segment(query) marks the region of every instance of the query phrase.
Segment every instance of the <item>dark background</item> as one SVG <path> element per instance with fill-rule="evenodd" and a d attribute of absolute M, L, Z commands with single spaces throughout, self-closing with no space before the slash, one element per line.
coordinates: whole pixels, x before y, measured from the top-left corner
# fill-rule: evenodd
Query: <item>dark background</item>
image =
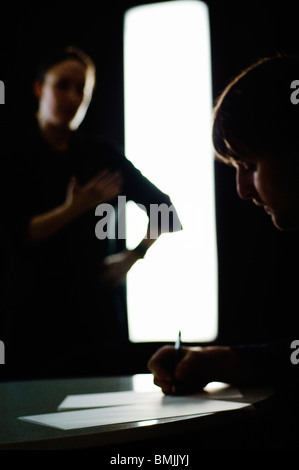
<path fill-rule="evenodd" d="M 123 95 L 123 30 L 123 16 L 126 9 L 136 5 L 159 2 L 135 1 L 86 1 L 26 2 L 21 5 L 11 2 L 10 6 L 2 7 L 1 17 L 0 78 L 5 82 L 6 104 L 1 107 L 1 132 L 13 139 L 18 139 L 18 129 L 24 125 L 29 113 L 34 112 L 35 102 L 30 88 L 36 71 L 36 65 L 45 52 L 55 46 L 73 44 L 81 47 L 94 58 L 97 66 L 98 81 L 95 96 L 82 127 L 102 134 L 124 147 Z M 260 208 L 238 198 L 235 187 L 235 171 L 215 161 L 218 242 L 219 258 L 219 317 L 220 325 L 218 342 L 233 343 L 260 341 L 286 335 L 296 336 L 297 296 L 298 235 L 294 233 L 283 233 L 274 228 L 268 215 Z M 294 2 L 257 2 L 207 1 L 210 11 L 212 52 L 213 93 L 215 99 L 230 79 L 244 67 L 262 56 L 285 52 L 299 54 L 298 32 L 299 6 Z"/>

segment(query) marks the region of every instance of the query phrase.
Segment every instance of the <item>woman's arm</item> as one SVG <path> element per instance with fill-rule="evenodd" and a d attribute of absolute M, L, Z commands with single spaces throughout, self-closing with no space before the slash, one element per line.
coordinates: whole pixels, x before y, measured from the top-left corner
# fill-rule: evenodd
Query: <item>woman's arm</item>
<path fill-rule="evenodd" d="M 77 182 L 75 177 L 72 177 L 67 190 L 66 200 L 62 205 L 47 212 L 36 216 L 30 220 L 28 234 L 29 243 L 36 243 L 49 238 L 58 232 L 72 221 L 85 212 L 95 207 L 99 204 L 111 200 L 121 193 L 122 181 L 119 173 L 112 173 L 107 170 L 104 170 L 87 183 L 81 186 Z"/>
<path fill-rule="evenodd" d="M 113 289 L 120 285 L 125 279 L 128 272 L 137 260 L 144 258 L 147 251 L 150 247 L 155 242 L 158 237 L 154 238 L 150 238 L 150 228 L 148 224 L 147 234 L 146 235 L 136 248 L 131 250 L 127 249 L 119 253 L 108 256 L 104 259 L 103 266 L 103 273 L 100 279 L 101 283 L 106 284 L 108 288 Z"/>

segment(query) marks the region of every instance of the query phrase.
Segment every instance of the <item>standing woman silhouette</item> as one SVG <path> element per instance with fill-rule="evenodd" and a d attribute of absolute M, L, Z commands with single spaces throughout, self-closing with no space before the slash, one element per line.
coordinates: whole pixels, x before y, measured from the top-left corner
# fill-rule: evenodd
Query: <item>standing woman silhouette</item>
<path fill-rule="evenodd" d="M 26 247 L 23 260 L 29 268 L 27 292 L 19 303 L 15 317 L 18 327 L 17 350 L 24 350 L 23 369 L 30 369 L 32 375 L 44 375 L 77 374 L 109 372 L 113 371 L 115 345 L 127 340 L 126 321 L 123 312 L 116 306 L 124 303 L 123 282 L 128 271 L 137 260 L 141 259 L 162 231 L 160 226 L 156 238 L 149 238 L 150 204 L 166 204 L 173 209 L 173 218 L 168 231 L 181 230 L 181 224 L 169 197 L 148 180 L 132 164 L 111 145 L 98 136 L 90 135 L 79 130 L 92 98 L 96 77 L 94 62 L 82 50 L 72 47 L 67 47 L 52 54 L 42 63 L 38 77 L 34 84 L 34 92 L 39 102 L 32 129 L 26 136 L 26 155 L 21 157 L 20 174 L 25 184 L 21 185 L 24 211 L 28 222 L 26 236 Z M 95 208 L 102 203 L 115 204 L 119 195 L 125 195 L 127 199 L 143 205 L 149 217 L 149 226 L 144 238 L 134 250 L 124 250 L 114 254 L 108 239 L 100 240 L 95 236 Z"/>

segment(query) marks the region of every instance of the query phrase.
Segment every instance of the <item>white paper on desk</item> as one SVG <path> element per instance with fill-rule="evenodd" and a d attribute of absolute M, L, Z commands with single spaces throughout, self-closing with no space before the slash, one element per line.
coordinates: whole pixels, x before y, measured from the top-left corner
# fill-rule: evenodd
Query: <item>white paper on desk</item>
<path fill-rule="evenodd" d="M 67 396 L 58 407 L 58 410 L 62 410 L 81 409 L 108 406 L 114 406 L 144 403 L 149 403 L 154 399 L 164 397 L 164 395 L 160 388 L 154 391 L 139 392 L 133 391 L 127 391 L 96 393 L 69 395 Z M 199 398 L 206 399 L 222 399 L 229 401 L 234 398 L 242 398 L 242 394 L 237 390 L 225 384 L 215 382 L 206 387 L 207 394 L 201 394 Z M 198 401 L 198 394 L 188 396 L 188 398 L 195 397 Z"/>
<path fill-rule="evenodd" d="M 194 397 L 178 397 L 169 396 L 153 400 L 149 403 L 141 403 L 134 405 L 126 405 L 71 411 L 65 411 L 40 415 L 26 416 L 20 417 L 21 420 L 53 427 L 65 430 L 84 428 L 89 427 L 139 421 L 195 415 L 238 409 L 245 407 L 252 406 L 247 403 L 238 403 L 220 400 L 208 400 Z"/>
<path fill-rule="evenodd" d="M 126 391 L 114 392 L 94 393 L 84 394 L 68 395 L 58 407 L 58 410 L 79 409 L 101 407 L 126 405 L 151 402 L 155 398 L 160 398 L 164 396 L 161 390 L 149 392 L 144 392 Z"/>

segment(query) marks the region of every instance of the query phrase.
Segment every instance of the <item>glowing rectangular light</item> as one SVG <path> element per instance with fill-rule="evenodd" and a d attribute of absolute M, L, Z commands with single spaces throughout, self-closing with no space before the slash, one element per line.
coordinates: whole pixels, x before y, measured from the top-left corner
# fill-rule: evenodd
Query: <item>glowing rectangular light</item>
<path fill-rule="evenodd" d="M 127 157 L 158 187 L 170 196 L 182 222 L 183 230 L 172 234 L 163 234 L 150 249 L 143 261 L 138 261 L 129 272 L 127 278 L 127 294 L 129 337 L 132 342 L 173 341 L 181 329 L 183 342 L 206 342 L 216 339 L 218 328 L 218 285 L 214 187 L 214 161 L 211 140 L 212 107 L 209 16 L 207 5 L 200 1 L 177 0 L 135 7 L 126 12 L 124 20 L 124 77 L 125 99 L 125 149 Z M 130 249 L 137 245 L 145 234 L 148 217 L 133 203 L 129 202 L 127 206 L 127 245 Z"/>

